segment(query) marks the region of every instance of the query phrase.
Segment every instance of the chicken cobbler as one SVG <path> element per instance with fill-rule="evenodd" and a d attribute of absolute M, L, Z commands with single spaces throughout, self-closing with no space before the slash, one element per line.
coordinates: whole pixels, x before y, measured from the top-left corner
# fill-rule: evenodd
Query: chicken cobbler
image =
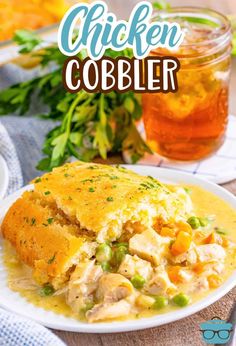
<path fill-rule="evenodd" d="M 26 192 L 11 206 L 1 225 L 1 231 L 4 238 L 4 259 L 8 272 L 9 287 L 18 292 L 31 302 L 39 306 L 92 323 L 96 322 L 139 317 L 162 313 L 170 309 L 183 308 L 222 284 L 235 268 L 236 212 L 228 205 L 217 197 L 195 186 L 185 187 L 163 184 L 150 176 L 144 177 L 122 167 L 115 167 L 88 163 L 76 162 L 71 164 L 67 164 L 35 180 L 32 190 Z"/>

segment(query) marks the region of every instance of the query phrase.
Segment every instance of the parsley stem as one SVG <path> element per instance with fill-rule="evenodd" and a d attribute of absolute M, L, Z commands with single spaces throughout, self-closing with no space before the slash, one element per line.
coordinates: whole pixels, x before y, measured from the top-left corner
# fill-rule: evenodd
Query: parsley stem
<path fill-rule="evenodd" d="M 71 128 L 72 117 L 74 112 L 74 111 L 78 104 L 83 98 L 86 92 L 82 91 L 80 92 L 79 92 L 77 96 L 73 102 L 72 103 L 70 107 L 66 117 L 65 116 L 66 131 L 67 137 L 68 139 L 70 134 Z"/>
<path fill-rule="evenodd" d="M 101 94 L 100 99 L 99 108 L 100 112 L 99 110 L 99 116 L 101 125 L 105 128 L 107 123 L 106 115 L 104 109 L 104 94 Z"/>

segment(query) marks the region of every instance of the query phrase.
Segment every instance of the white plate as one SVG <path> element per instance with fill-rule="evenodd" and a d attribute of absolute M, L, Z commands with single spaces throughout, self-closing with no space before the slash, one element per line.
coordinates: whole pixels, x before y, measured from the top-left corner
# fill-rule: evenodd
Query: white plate
<path fill-rule="evenodd" d="M 3 198 L 7 190 L 9 179 L 8 168 L 6 163 L 2 156 L 0 154 L 0 199 Z"/>
<path fill-rule="evenodd" d="M 205 298 L 185 308 L 152 317 L 122 322 L 102 323 L 89 324 L 80 322 L 76 320 L 59 315 L 41 308 L 36 307 L 28 302 L 17 293 L 10 290 L 7 286 L 6 271 L 0 258 L 0 306 L 16 313 L 30 318 L 46 326 L 54 329 L 78 332 L 97 333 L 106 333 L 131 331 L 159 326 L 165 324 L 178 320 L 193 314 L 205 308 L 222 297 L 232 289 L 236 284 L 236 270 L 232 275 L 222 286 L 211 293 Z M 147 166 L 125 166 L 143 175 L 151 175 L 165 182 L 192 184 L 197 185 L 215 194 L 230 204 L 236 209 L 236 198 L 226 190 L 214 184 L 185 173 L 164 169 Z M 24 189 L 29 189 L 29 186 L 8 197 L 1 205 L 0 220 L 10 206 L 21 194 Z"/>

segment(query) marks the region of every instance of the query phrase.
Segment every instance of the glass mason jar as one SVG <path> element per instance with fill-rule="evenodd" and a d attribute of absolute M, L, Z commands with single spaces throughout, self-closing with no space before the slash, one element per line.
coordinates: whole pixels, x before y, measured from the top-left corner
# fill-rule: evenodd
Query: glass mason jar
<path fill-rule="evenodd" d="M 175 93 L 165 93 L 143 94 L 143 118 L 148 142 L 154 151 L 165 157 L 184 161 L 197 160 L 208 156 L 216 151 L 223 144 L 228 120 L 229 81 L 231 61 L 231 28 L 230 23 L 226 17 L 214 11 L 194 7 L 192 8 L 174 8 L 167 12 L 159 13 L 155 20 L 166 20 L 180 23 L 185 33 L 185 39 L 181 46 L 175 51 L 160 49 L 151 52 L 151 55 L 164 56 L 175 56 L 180 60 L 181 67 L 177 75 L 179 90 Z"/>

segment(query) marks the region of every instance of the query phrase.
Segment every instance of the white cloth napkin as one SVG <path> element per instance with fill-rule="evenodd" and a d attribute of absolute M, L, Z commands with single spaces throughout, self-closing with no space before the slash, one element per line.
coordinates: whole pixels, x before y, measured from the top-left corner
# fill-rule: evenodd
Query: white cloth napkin
<path fill-rule="evenodd" d="M 7 195 L 12 193 L 17 190 L 23 185 L 23 181 L 21 169 L 17 154 L 13 143 L 6 130 L 4 126 L 0 123 L 0 153 L 5 160 L 7 164 L 9 173 L 9 183 L 7 193 Z"/>
<path fill-rule="evenodd" d="M 19 316 L 0 309 L 0 346 L 66 346 L 58 337 L 42 326 L 30 320 L 20 317 Z"/>

